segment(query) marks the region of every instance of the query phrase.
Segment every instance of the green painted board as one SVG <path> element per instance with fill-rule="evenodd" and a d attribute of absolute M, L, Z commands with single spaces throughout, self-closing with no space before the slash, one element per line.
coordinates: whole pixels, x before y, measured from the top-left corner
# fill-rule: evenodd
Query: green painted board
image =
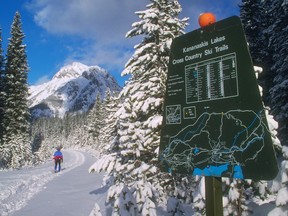
<path fill-rule="evenodd" d="M 202 29 L 198 29 L 174 39 L 172 43 L 167 79 L 167 87 L 164 105 L 164 111 L 163 126 L 161 134 L 159 158 L 162 169 L 169 172 L 183 173 L 196 175 L 265 180 L 272 179 L 276 176 L 278 169 L 270 133 L 267 122 L 252 63 L 242 25 L 239 17 L 233 16 Z"/>

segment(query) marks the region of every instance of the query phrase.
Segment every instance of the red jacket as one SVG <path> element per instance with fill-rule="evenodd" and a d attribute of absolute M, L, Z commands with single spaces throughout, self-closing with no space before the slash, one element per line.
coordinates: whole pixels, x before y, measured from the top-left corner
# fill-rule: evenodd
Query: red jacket
<path fill-rule="evenodd" d="M 56 160 L 62 160 L 63 162 L 63 157 L 62 153 L 58 150 L 54 153 L 53 157 L 54 155 L 53 159 Z"/>
<path fill-rule="evenodd" d="M 63 160 L 63 156 L 54 156 L 53 159 L 56 160 Z"/>

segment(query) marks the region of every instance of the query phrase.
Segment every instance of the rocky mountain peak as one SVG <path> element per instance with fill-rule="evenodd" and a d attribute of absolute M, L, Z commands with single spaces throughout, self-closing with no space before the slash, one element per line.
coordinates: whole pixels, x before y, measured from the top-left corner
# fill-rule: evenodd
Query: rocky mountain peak
<path fill-rule="evenodd" d="M 62 117 L 69 113 L 79 113 L 87 112 L 95 103 L 97 96 L 100 96 L 101 100 L 105 98 L 107 92 L 116 93 L 120 92 L 121 88 L 112 76 L 104 69 L 98 66 L 88 66 L 78 62 L 72 62 L 74 63 L 62 67 L 54 76 L 51 80 L 40 85 L 28 87 L 30 95 L 28 99 L 29 107 L 33 118 L 44 117 Z"/>
<path fill-rule="evenodd" d="M 71 78 L 76 77 L 74 78 L 81 76 L 83 72 L 89 70 L 89 66 L 83 64 L 79 62 L 74 62 L 70 64 L 63 67 L 54 75 L 52 79 L 67 78 Z"/>

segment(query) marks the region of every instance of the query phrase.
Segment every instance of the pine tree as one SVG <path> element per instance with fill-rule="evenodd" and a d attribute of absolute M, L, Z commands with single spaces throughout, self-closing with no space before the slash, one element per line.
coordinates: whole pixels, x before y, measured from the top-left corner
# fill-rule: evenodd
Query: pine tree
<path fill-rule="evenodd" d="M 272 113 L 275 117 L 279 124 L 279 137 L 281 141 L 282 145 L 288 146 L 288 55 L 287 57 L 288 49 L 288 29 L 287 25 L 288 15 L 288 2 L 284 0 L 280 0 L 278 1 L 274 1 L 270 11 L 274 14 L 275 20 L 271 28 L 271 32 L 273 32 L 270 38 L 270 46 L 273 51 L 273 65 L 271 68 L 272 72 L 274 75 L 273 86 L 270 90 L 271 98 L 271 105 Z"/>
<path fill-rule="evenodd" d="M 64 135 L 63 131 L 59 130 L 59 125 L 61 125 L 61 119 L 55 118 L 39 118 L 33 122 L 31 131 L 32 141 L 32 151 L 33 155 L 34 163 L 38 163 L 43 162 L 50 158 L 53 153 L 53 147 L 57 147 L 58 146 L 63 145 Z"/>
<path fill-rule="evenodd" d="M 287 20 L 288 2 L 284 0 L 275 1 L 271 0 L 261 1 L 261 21 L 260 26 L 264 25 L 264 29 L 260 33 L 264 36 L 265 42 L 263 47 L 259 47 L 262 51 L 261 56 L 265 64 L 264 69 L 264 76 L 259 77 L 264 81 L 264 89 L 266 93 L 266 102 L 271 108 L 271 112 L 275 117 L 279 124 L 268 124 L 271 125 L 277 125 L 278 131 L 278 136 L 280 139 L 282 144 L 286 146 L 281 146 L 280 141 L 276 138 L 275 128 L 270 131 L 274 131 L 273 138 L 274 145 L 276 149 L 282 149 L 283 157 L 279 156 L 279 161 L 281 161 L 281 168 L 279 174 L 271 183 L 263 182 L 253 184 L 259 186 L 258 190 L 258 194 L 261 198 L 265 197 L 268 193 L 276 193 L 277 197 L 275 203 L 277 207 L 272 210 L 269 215 L 287 215 L 287 207 L 288 201 L 285 194 L 288 189 L 288 172 L 287 165 L 288 157 L 287 148 L 287 133 L 288 129 L 287 118 L 287 95 L 288 89 L 287 64 L 288 60 L 287 55 L 287 34 L 288 30 L 287 25 Z M 268 116 L 270 121 L 275 121 L 269 116 Z M 267 186 L 271 184 L 269 188 Z"/>
<path fill-rule="evenodd" d="M 267 11 L 271 14 L 274 19 L 269 28 L 270 34 L 269 47 L 272 51 L 272 62 L 271 71 L 273 75 L 273 86 L 270 90 L 271 98 L 271 106 L 272 112 L 279 124 L 278 129 L 279 138 L 283 146 L 282 150 L 283 156 L 279 175 L 280 179 L 278 188 L 276 185 L 277 196 L 275 201 L 276 207 L 268 215 L 287 215 L 288 213 L 287 207 L 288 205 L 287 193 L 288 189 L 288 140 L 287 142 L 288 136 L 287 134 L 288 130 L 288 122 L 287 124 L 288 117 L 287 113 L 288 109 L 288 78 L 287 74 L 288 70 L 288 46 L 287 37 L 288 29 L 287 25 L 288 13 L 288 2 L 284 0 L 275 1 L 269 0 L 264 1 L 270 7 L 267 7 Z"/>
<path fill-rule="evenodd" d="M 222 178 L 222 180 L 224 183 L 224 192 L 223 201 L 224 199 L 223 205 L 224 215 L 227 216 L 249 215 L 252 211 L 248 206 L 248 202 L 247 197 L 249 197 L 247 193 L 250 191 L 246 189 L 250 186 L 249 184 L 246 188 L 246 182 L 240 179 L 236 179 Z"/>
<path fill-rule="evenodd" d="M 243 24 L 249 46 L 251 56 L 254 64 L 257 65 L 262 63 L 262 57 L 261 52 L 264 46 L 265 39 L 263 33 L 263 28 L 265 27 L 262 21 L 261 16 L 262 15 L 261 11 L 261 3 L 260 5 L 261 0 L 243 0 L 241 5 L 240 6 L 240 18 Z"/>
<path fill-rule="evenodd" d="M 4 80 L 5 73 L 4 68 L 5 70 L 5 65 L 3 53 L 2 44 L 2 31 L 0 28 L 0 117 L 0 152 L 1 154 L 1 150 L 3 145 L 3 134 L 4 130 L 3 119 L 5 107 L 4 106 L 5 101 L 5 97 L 4 90 L 5 92 L 4 85 L 5 85 Z M 0 160 L 1 162 L 1 158 Z"/>
<path fill-rule="evenodd" d="M 131 75 L 131 77 L 124 87 L 120 95 L 123 100 L 123 102 L 116 114 L 118 117 L 118 151 L 102 158 L 103 163 L 100 162 L 96 167 L 92 167 L 91 171 L 97 171 L 104 169 L 114 177 L 114 185 L 109 188 L 108 196 L 115 210 L 115 214 L 121 215 L 125 212 L 131 215 L 136 215 L 140 213 L 144 215 L 155 215 L 155 203 L 160 202 L 160 198 L 165 200 L 163 186 L 165 182 L 169 188 L 172 182 L 172 177 L 168 174 L 159 172 L 157 166 L 157 149 L 159 145 L 162 119 L 164 92 L 166 88 L 165 85 L 168 67 L 170 46 L 173 38 L 183 34 L 183 30 L 187 24 L 187 19 L 180 20 L 178 16 L 181 11 L 181 7 L 177 0 L 150 0 L 146 10 L 136 12 L 141 21 L 133 23 L 133 29 L 127 33 L 126 37 L 130 38 L 142 35 L 144 37 L 141 43 L 135 46 L 135 52 L 126 65 L 122 75 Z"/>
<path fill-rule="evenodd" d="M 107 91 L 105 99 L 103 103 L 103 122 L 104 122 L 103 126 L 100 130 L 99 139 L 99 151 L 103 153 L 108 151 L 110 149 L 115 148 L 113 147 L 118 144 L 114 143 L 116 142 L 117 130 L 117 123 L 115 114 L 118 108 L 118 104 L 119 98 L 116 98 L 119 96 L 113 95 L 112 96 L 110 91 Z"/>
<path fill-rule="evenodd" d="M 276 204 L 275 208 L 270 211 L 268 215 L 279 215 L 283 216 L 288 214 L 288 199 L 287 195 L 288 187 L 288 148 L 287 146 L 283 146 L 283 151 L 282 149 L 283 155 L 283 160 L 282 160 L 280 169 L 279 174 L 280 181 L 279 184 L 276 184 L 277 196 L 276 195 L 275 206 Z"/>
<path fill-rule="evenodd" d="M 11 28 L 11 37 L 9 40 L 6 56 L 7 60 L 5 70 L 5 111 L 3 119 L 5 128 L 4 129 L 4 145 L 5 151 L 10 152 L 5 160 L 8 165 L 18 166 L 18 165 L 22 164 L 30 159 L 31 150 L 29 132 L 30 127 L 29 118 L 29 112 L 27 100 L 28 96 L 28 86 L 27 82 L 28 74 L 28 66 L 25 48 L 27 47 L 23 43 L 24 35 L 22 28 L 21 17 L 19 12 L 16 12 Z M 16 160 L 21 162 L 15 163 Z"/>
<path fill-rule="evenodd" d="M 66 146 L 77 146 L 79 147 L 86 146 L 88 142 L 88 133 L 85 129 L 85 124 L 87 120 L 87 116 L 86 113 L 82 113 L 84 114 L 77 114 L 75 117 L 75 121 L 72 132 L 69 135 L 67 141 L 69 145 Z"/>
<path fill-rule="evenodd" d="M 97 148 L 95 147 L 98 146 L 99 142 L 99 139 L 100 131 L 104 124 L 103 119 L 104 119 L 103 114 L 103 105 L 101 99 L 100 94 L 97 94 L 94 106 L 93 107 L 89 112 L 88 116 L 87 117 L 87 122 L 85 126 L 86 129 L 88 133 L 87 141 L 88 141 L 87 145 L 93 146 L 93 148 Z"/>
<path fill-rule="evenodd" d="M 270 24 L 273 22 L 273 18 L 270 13 L 267 13 L 268 1 L 263 2 L 262 0 L 253 1 L 249 0 L 242 0 L 242 4 L 240 6 L 240 16 L 244 29 L 248 43 L 250 52 L 252 59 L 254 65 L 259 66 L 263 68 L 264 72 L 260 74 L 258 81 L 263 88 L 263 100 L 266 105 L 269 105 L 269 100 L 270 96 L 269 91 L 272 85 L 273 75 L 270 70 L 272 60 L 271 55 L 271 51 L 268 45 L 269 43 L 270 32 L 269 29 Z"/>

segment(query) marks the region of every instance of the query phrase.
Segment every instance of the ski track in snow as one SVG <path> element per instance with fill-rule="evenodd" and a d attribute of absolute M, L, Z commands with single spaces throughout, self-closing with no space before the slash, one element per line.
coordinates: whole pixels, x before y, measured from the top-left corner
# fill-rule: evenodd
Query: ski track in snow
<path fill-rule="evenodd" d="M 61 167 L 64 168 L 60 173 L 54 174 L 53 173 L 54 162 L 53 161 L 31 168 L 24 168 L 20 170 L 8 171 L 0 171 L 0 215 L 5 216 L 9 215 L 18 210 L 24 207 L 31 198 L 45 188 L 45 184 L 63 173 L 68 172 L 81 165 L 84 163 L 85 159 L 84 155 L 80 152 L 70 150 L 63 151 L 64 155 L 64 162 Z"/>

